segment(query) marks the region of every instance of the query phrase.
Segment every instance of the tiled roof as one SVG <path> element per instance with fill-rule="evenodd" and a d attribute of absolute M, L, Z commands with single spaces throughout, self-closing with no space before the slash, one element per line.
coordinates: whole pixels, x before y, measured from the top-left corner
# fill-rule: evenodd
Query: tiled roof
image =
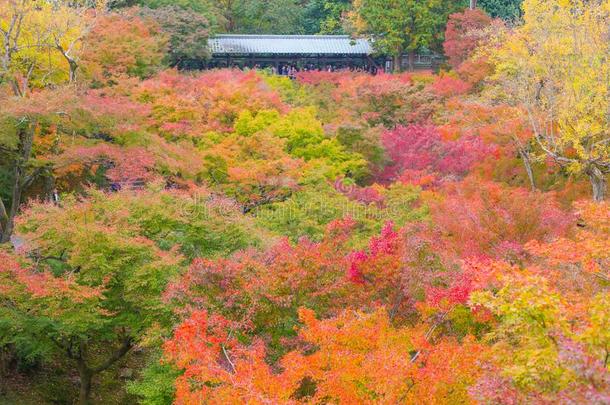
<path fill-rule="evenodd" d="M 212 54 L 323 54 L 327 55 L 334 54 L 350 54 L 367 55 L 373 53 L 370 43 L 364 39 L 353 39 L 345 35 L 217 35 L 209 40 L 209 46 Z"/>

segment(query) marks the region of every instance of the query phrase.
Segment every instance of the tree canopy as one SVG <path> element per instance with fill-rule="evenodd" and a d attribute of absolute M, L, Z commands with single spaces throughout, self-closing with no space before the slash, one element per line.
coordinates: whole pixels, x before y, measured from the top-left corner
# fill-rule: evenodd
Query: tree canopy
<path fill-rule="evenodd" d="M 521 19 L 508 18 L 482 0 L 475 11 L 444 0 L 266 1 L 8 1 L 0 2 L 0 312 L 0 403 L 15 404 L 324 404 L 605 404 L 610 402 L 610 211 L 608 200 L 610 1 L 524 0 Z M 436 71 L 385 72 L 301 70 L 288 76 L 261 68 L 198 70 L 209 56 L 203 42 L 216 32 L 343 32 L 372 37 L 378 49 L 400 57 L 403 52 L 442 48 L 449 62 Z"/>

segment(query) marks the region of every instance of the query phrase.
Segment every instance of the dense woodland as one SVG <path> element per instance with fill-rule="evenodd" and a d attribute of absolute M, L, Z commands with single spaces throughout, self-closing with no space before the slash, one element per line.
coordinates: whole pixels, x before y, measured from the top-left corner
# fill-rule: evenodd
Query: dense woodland
<path fill-rule="evenodd" d="M 606 197 L 610 163 L 610 0 L 479 0 L 476 10 L 448 1 L 315 0 L 123 1 L 0 0 L 0 403 L 5 404 L 506 404 L 610 404 L 610 206 Z M 394 55 L 426 48 L 443 52 L 448 61 L 440 72 L 359 73 L 355 72 L 300 72 L 295 80 L 261 71 L 220 70 L 196 71 L 187 68 L 209 57 L 204 41 L 215 32 L 338 33 L 374 38 L 378 51 Z"/>

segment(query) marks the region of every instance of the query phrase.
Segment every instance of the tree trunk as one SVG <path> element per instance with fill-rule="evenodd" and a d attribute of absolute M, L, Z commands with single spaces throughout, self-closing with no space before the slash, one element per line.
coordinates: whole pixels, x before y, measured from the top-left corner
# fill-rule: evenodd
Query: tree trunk
<path fill-rule="evenodd" d="M 14 178 L 10 209 L 7 214 L 3 208 L 0 208 L 0 212 L 4 218 L 4 222 L 2 226 L 0 237 L 0 244 L 9 242 L 14 229 L 14 220 L 17 215 L 21 203 L 26 174 L 25 171 L 31 155 L 34 132 L 33 125 L 27 124 L 25 128 L 20 128 L 19 133 L 19 152 L 15 164 L 13 172 Z"/>
<path fill-rule="evenodd" d="M 593 198 L 594 202 L 600 202 L 604 201 L 607 187 L 606 183 L 606 179 L 604 174 L 597 166 L 592 166 L 586 170 L 586 174 L 587 174 L 590 180 L 592 186 Z"/>
<path fill-rule="evenodd" d="M 408 55 L 409 63 L 409 71 L 414 71 L 415 69 L 415 64 L 414 66 L 415 60 L 415 50 L 410 50 Z"/>
<path fill-rule="evenodd" d="M 472 10 L 476 9 L 477 5 L 477 0 L 470 0 L 470 9 Z"/>
<path fill-rule="evenodd" d="M 17 81 L 13 79 L 11 79 L 10 82 L 11 88 L 13 92 L 13 93 L 16 97 L 20 97 L 22 96 L 21 91 L 19 85 Z"/>
<path fill-rule="evenodd" d="M 69 66 L 69 81 L 70 83 L 74 83 L 76 80 L 78 65 L 74 60 L 70 59 L 68 60 Z"/>
<path fill-rule="evenodd" d="M 0 198 L 0 244 L 5 243 L 5 241 L 4 241 L 7 228 L 9 220 L 8 211 L 7 213 L 6 208 L 2 200 Z M 8 240 L 9 238 L 10 240 L 10 234 L 9 236 Z"/>
<path fill-rule="evenodd" d="M 20 170 L 18 167 L 15 167 L 14 174 L 15 172 L 15 180 L 13 186 L 12 196 L 11 203 L 12 204 L 2 230 L 2 234 L 0 237 L 0 243 L 5 243 L 9 242 L 13 232 L 14 228 L 14 220 L 16 216 L 18 211 L 18 207 L 21 202 L 22 191 L 21 183 L 22 185 Z"/>
<path fill-rule="evenodd" d="M 90 369 L 87 368 L 83 361 L 79 361 L 78 366 L 79 375 L 80 379 L 79 400 L 78 401 L 79 405 L 90 405 L 90 398 L 93 373 Z"/>
<path fill-rule="evenodd" d="M 525 168 L 530 184 L 531 189 L 532 191 L 536 190 L 533 171 L 528 151 L 520 148 L 519 150 L 519 154 L 521 157 L 523 161 Z"/>
<path fill-rule="evenodd" d="M 402 56 L 400 53 L 393 56 L 393 72 L 396 73 L 400 73 L 402 70 Z"/>
<path fill-rule="evenodd" d="M 80 379 L 79 398 L 78 405 L 89 405 L 92 385 L 92 380 L 94 376 L 108 369 L 125 356 L 133 346 L 132 341 L 130 337 L 125 337 L 122 342 L 121 346 L 102 364 L 96 367 L 91 366 L 87 361 L 87 346 L 84 344 L 80 345 L 77 355 L 72 354 L 72 350 L 69 348 L 67 353 L 69 357 L 75 360 Z"/>
<path fill-rule="evenodd" d="M 45 173 L 44 177 L 43 190 L 43 200 L 46 202 L 57 203 L 55 196 L 56 196 L 56 192 L 55 179 L 51 171 L 50 173 Z"/>

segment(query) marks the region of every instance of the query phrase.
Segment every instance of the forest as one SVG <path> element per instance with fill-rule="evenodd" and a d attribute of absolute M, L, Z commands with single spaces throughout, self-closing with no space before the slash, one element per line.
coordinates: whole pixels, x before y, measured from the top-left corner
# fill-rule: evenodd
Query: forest
<path fill-rule="evenodd" d="M 610 207 L 607 184 L 610 173 L 610 0 L 493 0 L 470 2 L 439 0 L 109 0 L 0 0 L 0 405 L 95 404 L 192 405 L 219 404 L 610 404 Z M 302 71 L 293 79 L 263 70 L 192 70 L 193 63 L 208 59 L 207 37 L 225 33 L 345 34 L 373 39 L 375 50 L 394 56 L 425 48 L 444 54 L 441 71 L 378 72 Z"/>

